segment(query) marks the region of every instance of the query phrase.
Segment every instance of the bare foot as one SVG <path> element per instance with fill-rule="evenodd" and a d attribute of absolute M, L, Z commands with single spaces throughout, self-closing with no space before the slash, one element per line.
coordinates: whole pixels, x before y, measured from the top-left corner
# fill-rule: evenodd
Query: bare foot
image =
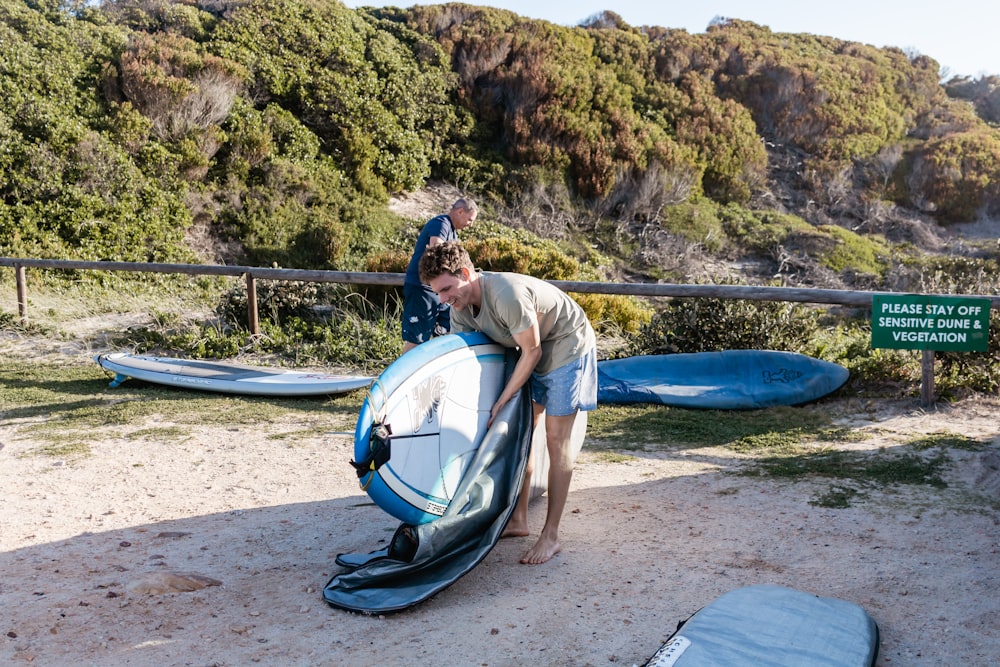
<path fill-rule="evenodd" d="M 527 524 L 511 520 L 507 525 L 500 537 L 501 539 L 509 537 L 522 537 L 530 534 Z"/>
<path fill-rule="evenodd" d="M 540 564 L 545 563 L 561 551 L 561 544 L 556 540 L 550 540 L 541 536 L 538 541 L 525 555 L 520 562 L 523 564 Z"/>

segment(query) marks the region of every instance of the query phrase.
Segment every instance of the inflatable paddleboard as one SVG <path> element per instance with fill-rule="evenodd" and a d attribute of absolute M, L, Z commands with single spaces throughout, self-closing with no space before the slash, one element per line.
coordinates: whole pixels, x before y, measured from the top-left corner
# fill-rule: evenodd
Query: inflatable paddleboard
<path fill-rule="evenodd" d="M 372 383 L 372 377 L 333 374 L 232 364 L 220 362 L 134 355 L 125 353 L 112 353 L 95 356 L 95 361 L 103 368 L 117 374 L 110 386 L 115 387 L 130 378 L 176 387 L 228 393 L 267 396 L 300 396 L 342 393 L 366 387 Z"/>
<path fill-rule="evenodd" d="M 874 667 L 878 656 L 879 632 L 877 625 L 864 609 L 851 602 L 812 594 L 776 585 L 763 584 L 741 588 L 722 595 L 687 619 L 643 667 L 755 667 L 764 665 L 773 667 Z"/>
<path fill-rule="evenodd" d="M 436 520 L 445 512 L 484 436 L 492 407 L 500 395 L 515 361 L 513 353 L 479 332 L 443 335 L 420 345 L 398 358 L 375 380 L 360 410 L 355 432 L 354 462 L 361 486 L 379 507 L 405 523 L 417 525 Z M 534 465 L 531 487 L 533 497 L 542 494 L 547 486 L 548 459 L 543 424 L 534 431 L 532 448 Z M 586 433 L 587 413 L 578 413 L 571 443 L 575 456 L 580 450 Z"/>
<path fill-rule="evenodd" d="M 417 525 L 400 523 L 387 545 L 383 537 L 374 551 L 338 554 L 335 563 L 346 570 L 334 575 L 324 588 L 323 597 L 331 606 L 365 614 L 384 614 L 403 610 L 430 598 L 462 577 L 483 560 L 497 543 L 517 505 L 530 453 L 532 433 L 532 411 L 528 388 L 522 388 L 498 413 L 480 444 L 444 514 L 436 520 Z"/>
<path fill-rule="evenodd" d="M 713 352 L 639 356 L 598 362 L 598 403 L 649 403 L 688 408 L 729 409 L 745 409 L 801 404 L 816 400 L 836 390 L 847 381 L 850 372 L 840 365 L 797 353 L 766 350 L 728 350 Z"/>

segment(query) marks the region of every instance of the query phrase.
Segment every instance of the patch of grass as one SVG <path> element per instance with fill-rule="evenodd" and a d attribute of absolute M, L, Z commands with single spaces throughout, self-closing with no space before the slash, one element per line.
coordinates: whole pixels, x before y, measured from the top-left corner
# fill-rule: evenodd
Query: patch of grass
<path fill-rule="evenodd" d="M 101 401 L 94 395 L 100 392 L 101 385 L 94 382 L 102 376 L 98 367 L 72 366 L 51 363 L 45 364 L 0 363 L 0 415 L 6 420 L 44 416 L 54 409 L 64 409 L 68 406 L 79 407 Z"/>
<path fill-rule="evenodd" d="M 782 432 L 771 431 L 757 434 L 753 434 L 740 438 L 728 445 L 729 449 L 736 452 L 750 454 L 765 451 L 773 455 L 784 453 L 789 454 L 799 451 L 799 446 L 803 439 L 811 437 L 811 433 L 798 430 L 790 430 Z"/>
<path fill-rule="evenodd" d="M 325 425 L 311 429 L 305 429 L 271 434 L 267 436 L 267 440 L 286 441 L 293 441 L 288 444 L 295 445 L 294 441 L 303 439 L 320 437 L 329 430 Z"/>
<path fill-rule="evenodd" d="M 813 500 L 808 503 L 815 506 L 837 509 L 845 509 L 851 505 L 851 501 L 860 494 L 857 490 L 847 486 L 833 485 L 830 489 Z"/>
<path fill-rule="evenodd" d="M 699 198 L 663 208 L 662 213 L 661 226 L 671 233 L 693 242 L 701 244 L 711 252 L 719 251 L 726 236 L 721 223 L 718 212 L 718 206 L 709 199 Z"/>
<path fill-rule="evenodd" d="M 769 457 L 760 462 L 759 471 L 772 477 L 787 478 L 799 478 L 807 476 L 815 476 L 851 480 L 874 485 L 903 484 L 923 484 L 945 489 L 947 485 L 940 475 L 949 461 L 944 453 L 926 457 L 911 453 L 889 456 L 854 452 L 832 451 L 820 455 L 808 454 Z"/>
<path fill-rule="evenodd" d="M 177 426 L 164 426 L 162 427 L 153 427 L 136 430 L 128 433 L 128 439 L 142 439 L 153 440 L 162 442 L 177 441 L 184 441 L 192 435 L 190 429 Z"/>
<path fill-rule="evenodd" d="M 26 322 L 21 319 L 18 315 L 11 313 L 0 311 L 0 331 L 8 331 L 16 334 L 40 336 L 43 335 L 51 335 L 55 333 L 54 329 L 50 326 L 44 326 L 30 321 Z"/>
<path fill-rule="evenodd" d="M 321 430 L 343 429 L 354 425 L 365 392 L 357 391 L 332 397 L 272 398 L 240 396 L 187 391 L 131 380 L 116 388 L 107 387 L 107 374 L 97 366 L 39 363 L 19 365 L 0 364 L 0 419 L 26 422 L 18 428 L 18 433 L 59 446 L 87 435 L 182 440 L 190 435 L 190 427 L 208 425 L 253 427 L 283 422 L 322 424 Z M 147 423 L 153 418 L 172 425 L 147 427 Z"/>
<path fill-rule="evenodd" d="M 610 451 L 601 451 L 595 453 L 594 458 L 597 462 L 610 463 L 625 463 L 637 460 L 634 456 L 619 453 Z"/>
<path fill-rule="evenodd" d="M 21 455 L 21 459 L 32 456 L 42 456 L 54 458 L 79 459 L 91 456 L 91 449 L 89 445 L 78 440 L 78 436 L 75 435 L 66 441 L 57 441 L 31 450 Z"/>
<path fill-rule="evenodd" d="M 821 263 L 837 273 L 849 270 L 860 274 L 881 275 L 890 267 L 887 259 L 891 254 L 888 244 L 880 237 L 872 235 L 860 235 L 836 225 L 825 225 L 818 228 L 819 231 L 833 239 L 834 243 L 825 249 L 818 257 Z"/>
<path fill-rule="evenodd" d="M 828 489 L 809 502 L 813 505 L 830 508 L 847 508 L 857 498 L 863 497 L 862 488 L 884 488 L 894 485 L 926 485 L 942 490 L 948 486 L 940 475 L 951 460 L 942 452 L 930 457 L 912 453 L 888 456 L 883 453 L 869 454 L 856 452 L 828 451 L 820 455 L 805 453 L 795 455 L 775 456 L 762 460 L 755 470 L 742 473 L 750 475 L 759 474 L 788 479 L 821 478 L 836 480 Z"/>
<path fill-rule="evenodd" d="M 756 466 L 739 474 L 761 475 L 792 480 L 825 478 L 834 482 L 811 503 L 824 507 L 846 507 L 862 496 L 865 488 L 879 488 L 894 485 L 925 485 L 940 489 L 948 487 L 941 474 L 950 462 L 947 449 L 977 450 L 985 446 L 984 442 L 953 433 L 937 433 L 916 437 L 906 443 L 910 448 L 903 454 L 837 451 L 832 443 L 863 441 L 867 436 L 864 430 L 831 426 L 831 420 L 822 409 L 811 407 L 783 407 L 750 411 L 703 411 L 644 405 L 628 406 L 602 406 L 590 414 L 587 447 L 596 451 L 667 451 L 688 448 L 721 446 L 756 459 Z"/>
<path fill-rule="evenodd" d="M 778 438 L 757 436 L 743 439 L 731 448 L 738 451 L 766 453 L 755 468 L 742 474 L 758 474 L 787 479 L 824 478 L 838 481 L 810 502 L 814 505 L 833 508 L 848 507 L 855 500 L 862 496 L 864 488 L 883 488 L 893 485 L 924 485 L 939 489 L 948 488 L 941 474 L 951 462 L 947 450 L 956 449 L 975 451 L 980 450 L 988 443 L 958 434 L 943 432 L 917 436 L 903 444 L 910 448 L 906 452 L 898 454 L 835 451 L 828 448 L 817 451 L 787 443 Z M 819 441 L 833 442 L 838 440 L 855 441 L 864 435 L 844 428 L 818 432 Z"/>
<path fill-rule="evenodd" d="M 770 456 L 802 454 L 802 444 L 813 441 L 826 442 L 857 442 L 865 439 L 866 435 L 859 430 L 846 428 L 824 428 L 814 421 L 810 421 L 802 427 L 756 433 L 741 437 L 727 446 L 733 451 L 745 454 L 760 454 L 765 453 Z M 819 450 L 812 450 L 813 454 Z"/>
<path fill-rule="evenodd" d="M 732 446 L 736 443 L 748 443 L 768 441 L 775 442 L 783 439 L 791 443 L 812 437 L 828 429 L 831 419 L 820 411 L 807 408 L 778 407 L 761 410 L 742 411 L 689 410 L 662 406 L 640 405 L 603 405 L 589 414 L 588 429 L 588 448 L 592 440 L 595 449 L 652 450 L 668 450 L 686 447 Z"/>
<path fill-rule="evenodd" d="M 817 433 L 817 439 L 828 442 L 860 442 L 865 440 L 870 436 L 861 430 L 842 427 L 822 430 Z"/>
<path fill-rule="evenodd" d="M 983 449 L 987 443 L 964 435 L 947 432 L 938 432 L 917 437 L 911 440 L 906 443 L 918 451 L 921 451 L 933 448 L 956 449 L 970 451 L 977 451 Z"/>

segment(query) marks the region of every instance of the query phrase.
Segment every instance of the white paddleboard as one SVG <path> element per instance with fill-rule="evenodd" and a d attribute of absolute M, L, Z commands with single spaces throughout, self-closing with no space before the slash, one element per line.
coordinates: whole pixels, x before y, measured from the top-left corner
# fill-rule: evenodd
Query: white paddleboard
<path fill-rule="evenodd" d="M 300 396 L 342 393 L 366 387 L 371 384 L 373 377 L 330 374 L 325 373 L 243 365 L 209 361 L 134 355 L 126 353 L 112 353 L 95 356 L 95 361 L 103 368 L 117 374 L 110 386 L 117 386 L 126 379 L 131 378 L 169 386 L 227 393 L 267 396 Z"/>
<path fill-rule="evenodd" d="M 399 520 L 415 525 L 430 522 L 443 515 L 461 479 L 486 433 L 492 407 L 504 386 L 509 368 L 514 362 L 507 350 L 481 333 L 462 333 L 438 337 L 420 345 L 398 358 L 377 378 L 360 410 L 355 433 L 355 461 L 371 460 L 373 454 L 372 431 L 380 424 L 390 426 L 388 458 L 374 463 L 358 480 L 378 506 Z M 532 453 L 534 464 L 531 486 L 532 498 L 541 495 L 547 487 L 548 458 L 543 423 L 533 431 Z M 581 450 L 586 430 L 586 413 L 581 413 L 574 426 L 572 444 L 574 456 Z"/>

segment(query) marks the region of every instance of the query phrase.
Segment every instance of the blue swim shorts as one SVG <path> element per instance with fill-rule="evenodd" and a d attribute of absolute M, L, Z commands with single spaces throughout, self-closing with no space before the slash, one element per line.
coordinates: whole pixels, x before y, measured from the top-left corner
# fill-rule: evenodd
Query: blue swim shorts
<path fill-rule="evenodd" d="M 597 405 L 597 370 L 596 349 L 592 347 L 582 357 L 542 375 L 532 374 L 530 378 L 530 388 L 533 401 L 544 406 L 548 415 L 555 416 L 573 415 L 578 410 L 587 411 L 594 410 Z"/>
<path fill-rule="evenodd" d="M 404 284 L 404 300 L 402 318 L 401 336 L 404 341 L 416 344 L 426 342 L 436 335 L 450 331 L 450 308 L 446 304 L 442 304 L 436 294 L 429 287 Z"/>

